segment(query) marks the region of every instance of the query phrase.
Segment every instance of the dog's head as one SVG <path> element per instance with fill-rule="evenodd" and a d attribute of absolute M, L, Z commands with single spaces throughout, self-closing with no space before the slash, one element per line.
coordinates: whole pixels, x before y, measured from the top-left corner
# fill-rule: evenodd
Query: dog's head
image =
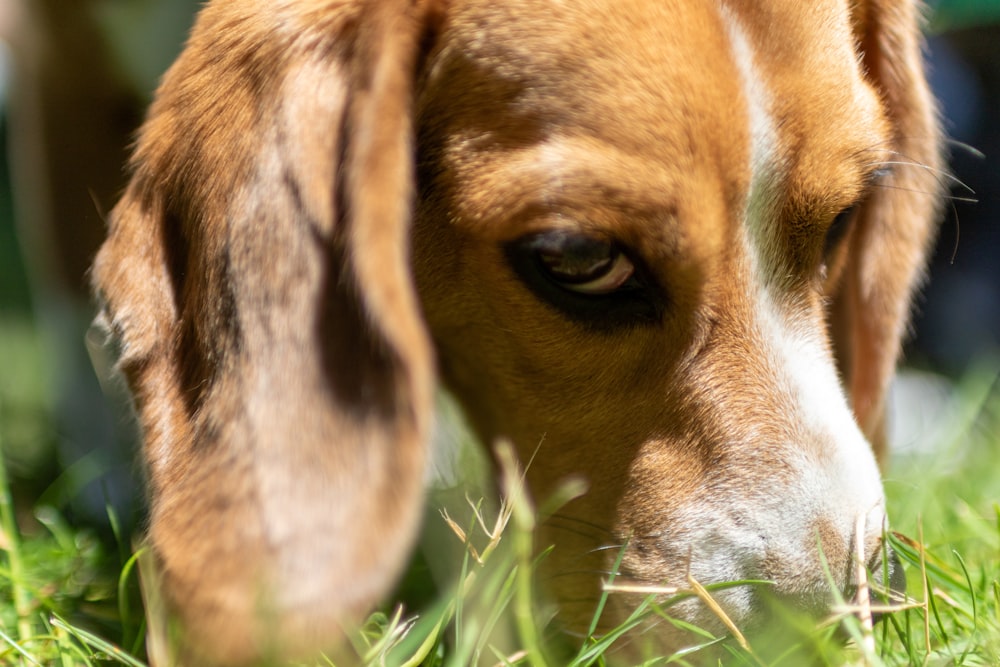
<path fill-rule="evenodd" d="M 911 2 L 698 2 L 241 2 L 209 4 L 185 53 L 165 79 L 137 148 L 134 181 L 116 211 L 94 273 L 144 425 L 153 499 L 151 533 L 169 603 L 183 621 L 193 648 L 233 662 L 266 649 L 254 636 L 278 638 L 278 648 L 320 644 L 384 593 L 402 564 L 417 519 L 435 371 L 456 395 L 484 440 L 511 438 L 526 462 L 530 490 L 542 499 L 568 476 L 585 478 L 590 490 L 549 521 L 543 539 L 556 545 L 547 563 L 568 620 L 591 613 L 570 600 L 593 599 L 621 547 L 623 576 L 651 585 L 767 578 L 775 595 L 815 607 L 829 596 L 823 558 L 837 584 L 845 586 L 854 551 L 876 554 L 884 524 L 883 498 L 873 448 L 883 451 L 883 405 L 937 209 L 938 130 L 922 70 L 917 16 Z M 749 621 L 760 589 L 743 587 L 720 596 L 734 621 Z M 694 622 L 707 620 L 697 605 L 678 611 Z"/>

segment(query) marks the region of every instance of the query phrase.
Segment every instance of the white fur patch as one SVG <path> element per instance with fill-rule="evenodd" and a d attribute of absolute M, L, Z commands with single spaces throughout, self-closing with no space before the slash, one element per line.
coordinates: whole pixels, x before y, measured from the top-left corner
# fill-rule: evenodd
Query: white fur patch
<path fill-rule="evenodd" d="M 777 187 L 786 172 L 779 133 L 771 112 L 772 96 L 755 63 L 754 49 L 734 12 L 723 6 L 720 13 L 727 29 L 746 100 L 751 141 L 751 186 L 746 203 L 743 236 L 753 292 L 747 295 L 753 302 L 755 336 L 762 346 L 779 384 L 774 390 L 783 394 L 793 408 L 791 416 L 804 442 L 786 443 L 794 480 L 784 489 L 768 489 L 745 500 L 742 517 L 746 525 L 726 525 L 726 519 L 717 515 L 700 517 L 707 532 L 726 543 L 696 550 L 703 559 L 692 558 L 692 571 L 708 580 L 722 580 L 746 575 L 763 553 L 790 561 L 804 562 L 809 541 L 819 525 L 834 528 L 846 546 L 851 544 L 856 518 L 864 514 L 867 537 L 877 536 L 884 527 L 884 501 L 878 469 L 870 447 L 856 423 L 839 380 L 831 351 L 818 324 L 781 299 L 780 252 L 784 252 L 778 221 Z M 737 614 L 749 610 L 747 593 L 733 591 L 726 601 Z"/>
<path fill-rule="evenodd" d="M 751 185 L 747 203 L 747 220 L 751 227 L 750 231 L 759 245 L 765 242 L 766 230 L 760 228 L 761 222 L 767 220 L 774 204 L 773 184 L 781 178 L 778 134 L 771 114 L 771 97 L 765 81 L 760 77 L 753 48 L 734 14 L 724 6 L 721 11 L 721 16 L 729 34 L 733 58 L 739 72 L 747 105 L 751 143 Z M 753 267 L 772 272 L 776 267 L 767 263 L 764 256 L 764 265 Z"/>
<path fill-rule="evenodd" d="M 836 373 L 834 361 L 821 332 L 815 330 L 815 323 L 799 321 L 775 294 L 781 281 L 777 273 L 783 244 L 774 236 L 782 230 L 773 217 L 777 214 L 773 185 L 785 172 L 778 133 L 771 112 L 772 97 L 766 81 L 760 76 L 753 47 L 733 13 L 724 7 L 721 14 L 729 32 L 735 61 L 740 72 L 748 108 L 751 137 L 751 186 L 746 208 L 745 229 L 753 284 L 758 286 L 755 308 L 763 340 L 769 345 L 794 397 L 799 418 L 811 433 L 817 436 L 830 436 L 836 451 L 820 453 L 819 469 L 845 477 L 834 483 L 859 502 L 875 504 L 881 502 L 881 488 L 871 449 L 857 426 Z"/>

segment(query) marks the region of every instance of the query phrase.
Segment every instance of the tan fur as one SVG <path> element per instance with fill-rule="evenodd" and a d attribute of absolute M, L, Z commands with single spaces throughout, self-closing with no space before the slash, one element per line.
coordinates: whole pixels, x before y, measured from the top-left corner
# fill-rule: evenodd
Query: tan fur
<path fill-rule="evenodd" d="M 195 662 L 242 663 L 263 655 L 300 655 L 331 644 L 392 586 L 417 524 L 434 380 L 432 342 L 441 379 L 461 400 L 482 438 L 510 437 L 526 461 L 531 492 L 543 499 L 568 475 L 583 476 L 591 488 L 542 531 L 557 547 L 547 562 L 569 623 L 587 618 L 612 551 L 595 548 L 630 541 L 624 563 L 628 575 L 648 583 L 677 581 L 692 554 L 672 552 L 659 538 L 724 501 L 737 522 L 781 500 L 771 488 L 796 483 L 800 458 L 822 471 L 835 435 L 811 427 L 775 365 L 753 299 L 761 279 L 781 296 L 775 312 L 836 351 L 860 424 L 881 450 L 884 401 L 935 215 L 938 130 L 921 68 L 915 9 L 907 1 L 875 0 L 852 17 L 843 3 L 724 3 L 758 58 L 754 71 L 769 85 L 780 130 L 781 183 L 770 183 L 763 205 L 781 233 L 764 230 L 773 264 L 754 272 L 740 221 L 752 190 L 750 108 L 724 18 L 716 5 L 693 2 L 367 2 L 232 0 L 208 4 L 183 55 L 165 78 L 135 152 L 133 181 L 117 209 L 93 273 L 111 328 L 125 345 L 121 365 L 134 393 L 145 435 L 152 499 L 151 537 L 167 602 L 183 628 L 185 657 Z M 665 310 L 654 325 L 595 328 L 570 320 L 524 287 L 502 251 L 503 244 L 552 227 L 609 236 L 638 256 L 664 294 Z M 851 546 L 837 527 L 834 498 L 818 498 L 820 519 L 795 539 L 803 553 L 763 559 L 754 567 L 784 595 L 810 598 L 825 584 L 814 546 L 817 532 L 835 573 L 846 571 Z M 846 246 L 822 268 L 825 231 L 838 211 L 864 200 Z M 897 169 L 877 188 L 863 182 L 872 162 L 907 161 L 925 166 Z"/>
<path fill-rule="evenodd" d="M 907 2 L 870 2 L 866 8 L 864 23 L 856 27 L 863 63 L 881 95 L 893 129 L 889 143 L 890 159 L 913 166 L 896 170 L 890 183 L 872 194 L 851 242 L 851 263 L 836 302 L 835 340 L 845 380 L 857 418 L 872 442 L 881 461 L 886 458 L 885 400 L 899 354 L 899 345 L 906 332 L 911 295 L 923 276 L 924 258 L 934 237 L 943 171 L 940 149 L 940 131 L 934 102 L 925 81 L 921 55 L 922 41 L 918 31 L 920 6 Z"/>

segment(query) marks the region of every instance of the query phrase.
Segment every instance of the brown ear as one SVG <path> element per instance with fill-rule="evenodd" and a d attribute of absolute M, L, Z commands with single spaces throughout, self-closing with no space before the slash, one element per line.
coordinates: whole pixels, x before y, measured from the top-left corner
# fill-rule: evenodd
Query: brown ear
<path fill-rule="evenodd" d="M 868 77 L 882 97 L 892 129 L 889 175 L 883 179 L 857 216 L 842 283 L 834 305 L 832 326 L 837 355 L 857 420 L 873 445 L 881 461 L 886 455 L 885 400 L 906 330 L 912 297 L 922 278 L 927 254 L 934 237 L 939 208 L 941 173 L 940 131 L 934 102 L 925 79 L 918 8 L 912 0 L 874 0 L 855 4 L 855 32 Z"/>
<path fill-rule="evenodd" d="M 180 623 L 184 656 L 193 661 L 238 664 L 266 656 L 304 654 L 337 642 L 344 625 L 355 621 L 386 593 L 403 565 L 418 523 L 433 390 L 432 356 L 407 263 L 412 186 L 411 90 L 430 11 L 421 2 L 302 3 L 226 0 L 212 3 L 202 12 L 186 50 L 165 78 L 137 146 L 132 183 L 115 211 L 92 275 L 109 325 L 122 344 L 121 367 L 135 397 L 144 434 L 152 497 L 150 538 L 167 606 Z"/>

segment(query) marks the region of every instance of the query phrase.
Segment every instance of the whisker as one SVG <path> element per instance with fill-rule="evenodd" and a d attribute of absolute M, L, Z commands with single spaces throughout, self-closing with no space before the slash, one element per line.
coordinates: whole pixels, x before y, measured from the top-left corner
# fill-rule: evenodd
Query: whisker
<path fill-rule="evenodd" d="M 560 522 L 575 524 L 577 527 L 575 531 L 578 534 L 588 536 L 608 536 L 613 534 L 612 531 L 596 523 L 576 517 L 568 515 L 556 513 L 551 515 L 547 520 L 547 524 L 551 524 L 556 520 Z M 592 529 L 592 533 L 587 533 L 582 529 L 587 528 Z M 567 530 L 573 530 L 565 526 L 557 526 L 562 529 Z"/>
<path fill-rule="evenodd" d="M 975 194 L 974 190 L 954 174 L 946 169 L 936 168 L 918 161 L 899 151 L 889 148 L 885 145 L 878 145 L 869 148 L 862 152 L 884 152 L 898 159 L 896 160 L 880 161 L 871 163 L 867 166 L 915 167 L 922 169 L 935 176 L 939 184 L 944 185 L 948 183 L 956 185 L 970 193 Z M 948 144 L 960 147 L 972 155 L 981 159 L 985 158 L 984 154 L 968 144 L 955 140 L 947 139 Z"/>
<path fill-rule="evenodd" d="M 940 169 L 914 161 L 906 160 L 888 160 L 869 164 L 869 166 L 892 166 L 890 167 L 903 166 L 914 167 L 925 170 L 929 173 L 939 177 L 939 183 L 950 182 L 975 195 L 975 191 L 968 185 L 948 170 Z M 898 156 L 898 153 L 893 153 Z"/>
<path fill-rule="evenodd" d="M 624 544 L 611 544 L 607 545 L 603 545 L 595 548 L 588 551 L 588 553 L 595 553 L 603 551 L 614 550 L 616 551 L 622 549 L 627 545 Z"/>
<path fill-rule="evenodd" d="M 914 166 L 926 169 L 935 176 L 939 184 L 943 185 L 948 181 L 962 188 L 972 195 L 977 195 L 974 189 L 949 171 L 929 167 L 909 158 L 904 154 L 897 151 L 890 151 L 890 154 L 903 159 L 903 161 L 888 161 L 883 164 L 895 166 Z M 954 203 L 960 202 L 972 204 L 978 203 L 978 197 L 966 197 L 951 195 L 946 195 L 942 198 L 950 203 L 955 223 L 955 240 L 950 258 L 948 263 L 954 264 L 960 244 L 960 228 L 958 210 Z M 954 140 L 948 139 L 947 144 L 962 148 L 972 155 L 981 159 L 985 158 L 984 154 L 968 144 Z M 906 191 L 911 191 L 900 186 L 878 185 L 876 186 L 899 189 Z"/>
<path fill-rule="evenodd" d="M 589 639 L 589 637 L 586 633 L 576 630 L 569 628 L 561 628 L 559 632 L 563 636 L 571 638 L 578 641 Z M 592 600 L 590 602 L 596 602 L 596 600 Z"/>
<path fill-rule="evenodd" d="M 606 569 L 595 568 L 591 569 L 559 570 L 561 571 L 548 574 L 545 579 L 549 581 L 569 576 L 590 575 L 595 575 L 602 578 L 621 575 L 621 573 L 614 573 Z"/>
<path fill-rule="evenodd" d="M 932 193 L 917 189 L 894 185 L 877 184 L 873 187 L 879 188 L 895 190 L 912 193 L 928 195 Z M 975 204 L 979 202 L 977 198 L 957 196 L 955 195 L 945 195 L 942 197 L 945 201 L 969 203 Z"/>
<path fill-rule="evenodd" d="M 944 199 L 945 201 L 978 204 L 980 200 L 977 198 L 967 197 L 949 196 L 945 196 Z"/>
<path fill-rule="evenodd" d="M 953 265 L 957 257 L 960 241 L 961 232 L 960 220 L 957 208 L 952 201 L 951 206 L 954 220 L 955 238 L 952 251 L 949 260 L 949 264 Z"/>
<path fill-rule="evenodd" d="M 571 526 L 557 525 L 548 527 L 558 530 L 562 533 L 567 533 L 590 539 L 593 541 L 598 541 L 593 533 Z"/>
<path fill-rule="evenodd" d="M 983 152 L 967 143 L 951 138 L 945 138 L 945 144 L 949 146 L 958 148 L 978 159 L 984 159 L 987 157 Z"/>
<path fill-rule="evenodd" d="M 901 154 L 893 148 L 898 142 L 894 139 L 890 139 L 885 141 L 874 144 L 866 148 L 855 152 L 854 155 L 860 155 L 865 153 L 882 152 L 887 152 Z M 975 157 L 981 158 L 985 158 L 984 154 L 976 148 L 966 143 L 951 137 L 944 137 L 940 139 L 944 145 L 959 148 Z M 935 137 L 912 135 L 908 135 L 900 139 L 907 140 L 915 140 L 921 143 L 931 140 L 938 141 L 939 137 Z"/>

